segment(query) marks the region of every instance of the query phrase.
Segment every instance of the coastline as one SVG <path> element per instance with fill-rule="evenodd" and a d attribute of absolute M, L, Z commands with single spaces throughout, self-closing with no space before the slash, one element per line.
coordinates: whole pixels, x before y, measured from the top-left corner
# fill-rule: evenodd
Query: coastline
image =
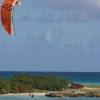
<path fill-rule="evenodd" d="M 86 87 L 85 87 L 81 89 L 68 89 L 61 91 L 52 91 L 44 92 L 38 93 L 40 92 L 26 93 L 14 93 L 0 94 L 0 96 L 33 96 L 31 95 L 36 96 L 47 96 L 50 97 L 48 96 L 53 97 L 64 97 L 62 96 L 70 97 L 74 97 L 81 96 L 85 97 L 88 96 L 92 97 L 93 96 L 94 98 L 94 96 L 99 97 L 100 97 L 100 88 Z M 89 94 L 90 93 L 92 93 L 92 96 Z"/>
<path fill-rule="evenodd" d="M 30 93 L 32 94 L 28 93 L 8 93 L 6 94 L 0 94 L 0 96 L 32 96 L 30 95 L 39 96 L 44 96 L 48 93 Z"/>

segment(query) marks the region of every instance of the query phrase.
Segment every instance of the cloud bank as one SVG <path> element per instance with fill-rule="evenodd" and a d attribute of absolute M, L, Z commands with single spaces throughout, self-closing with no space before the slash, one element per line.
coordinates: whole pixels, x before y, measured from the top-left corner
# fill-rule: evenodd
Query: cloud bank
<path fill-rule="evenodd" d="M 32 4 L 36 7 L 45 7 L 43 8 L 47 7 L 45 8 L 58 9 L 56 10 L 61 9 L 59 10 L 64 9 L 66 10 L 69 9 L 67 10 L 71 9 L 75 9 L 73 10 L 78 9 L 85 9 L 89 8 L 87 9 L 94 8 L 100 8 L 100 0 L 33 0 L 33 3 Z"/>
<path fill-rule="evenodd" d="M 33 7 L 37 8 L 42 9 L 42 13 L 39 13 L 41 14 L 37 17 L 37 21 L 42 22 L 77 22 L 84 21 L 82 22 L 87 21 L 96 20 L 100 20 L 100 0 L 34 0 L 32 4 Z"/>

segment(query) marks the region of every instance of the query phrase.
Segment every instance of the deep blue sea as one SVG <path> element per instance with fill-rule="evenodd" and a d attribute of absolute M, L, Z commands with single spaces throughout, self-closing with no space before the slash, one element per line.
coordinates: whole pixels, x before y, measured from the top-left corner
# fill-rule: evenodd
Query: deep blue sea
<path fill-rule="evenodd" d="M 46 75 L 51 76 L 57 76 L 61 77 L 65 79 L 68 79 L 72 81 L 77 83 L 88 84 L 100 85 L 100 72 L 16 72 L 12 71 L 14 72 L 10 71 L 1 71 L 0 73 L 0 77 L 9 78 L 13 76 L 14 75 L 20 74 L 23 73 L 35 75 L 41 75 L 48 76 Z"/>

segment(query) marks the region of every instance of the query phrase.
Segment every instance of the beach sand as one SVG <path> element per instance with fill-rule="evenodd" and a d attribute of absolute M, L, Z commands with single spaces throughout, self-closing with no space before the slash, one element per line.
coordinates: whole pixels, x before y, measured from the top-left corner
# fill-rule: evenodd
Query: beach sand
<path fill-rule="evenodd" d="M 6 93 L 8 94 L 3 94 L 1 95 L 8 96 L 32 96 L 30 95 L 39 96 L 45 96 L 46 93 L 30 93 L 32 94 L 28 93 Z"/>
<path fill-rule="evenodd" d="M 67 89 L 63 91 L 53 91 L 38 93 L 40 92 L 36 93 L 38 92 L 28 93 L 11 93 L 3 94 L 1 95 L 8 96 L 32 96 L 30 95 L 39 96 L 44 96 L 49 93 L 53 93 L 51 92 L 56 93 L 61 92 L 65 93 L 69 93 L 76 92 L 74 93 L 78 92 L 82 93 L 85 92 L 83 93 L 94 91 L 92 92 L 100 91 L 100 87 L 94 87 L 96 88 L 92 87 L 87 87 L 85 86 L 84 88 L 80 89 Z"/>

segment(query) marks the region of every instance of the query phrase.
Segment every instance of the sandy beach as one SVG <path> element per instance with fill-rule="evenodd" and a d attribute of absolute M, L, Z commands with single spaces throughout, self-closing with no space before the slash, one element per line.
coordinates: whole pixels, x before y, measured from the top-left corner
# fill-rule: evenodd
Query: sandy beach
<path fill-rule="evenodd" d="M 88 90 L 100 90 L 100 87 L 98 88 L 86 87 L 82 88 Z"/>
<path fill-rule="evenodd" d="M 75 92 L 75 93 L 79 92 L 81 93 L 85 92 L 83 93 L 93 91 L 93 92 L 96 91 L 100 91 L 100 88 L 95 88 L 89 87 L 85 87 L 82 89 L 69 89 L 62 91 L 54 91 L 56 92 L 52 91 L 40 93 L 36 93 L 36 92 L 29 94 L 31 93 L 11 93 L 3 94 L 1 95 L 8 96 L 32 96 L 30 95 L 39 96 L 44 96 L 49 93 L 56 93 L 61 92 L 66 93 L 70 92 L 69 93 Z"/>
<path fill-rule="evenodd" d="M 32 94 L 26 93 L 6 93 L 8 94 L 3 94 L 1 95 L 8 96 L 32 96 L 30 95 L 39 96 L 45 96 L 46 93 L 30 93 Z"/>

